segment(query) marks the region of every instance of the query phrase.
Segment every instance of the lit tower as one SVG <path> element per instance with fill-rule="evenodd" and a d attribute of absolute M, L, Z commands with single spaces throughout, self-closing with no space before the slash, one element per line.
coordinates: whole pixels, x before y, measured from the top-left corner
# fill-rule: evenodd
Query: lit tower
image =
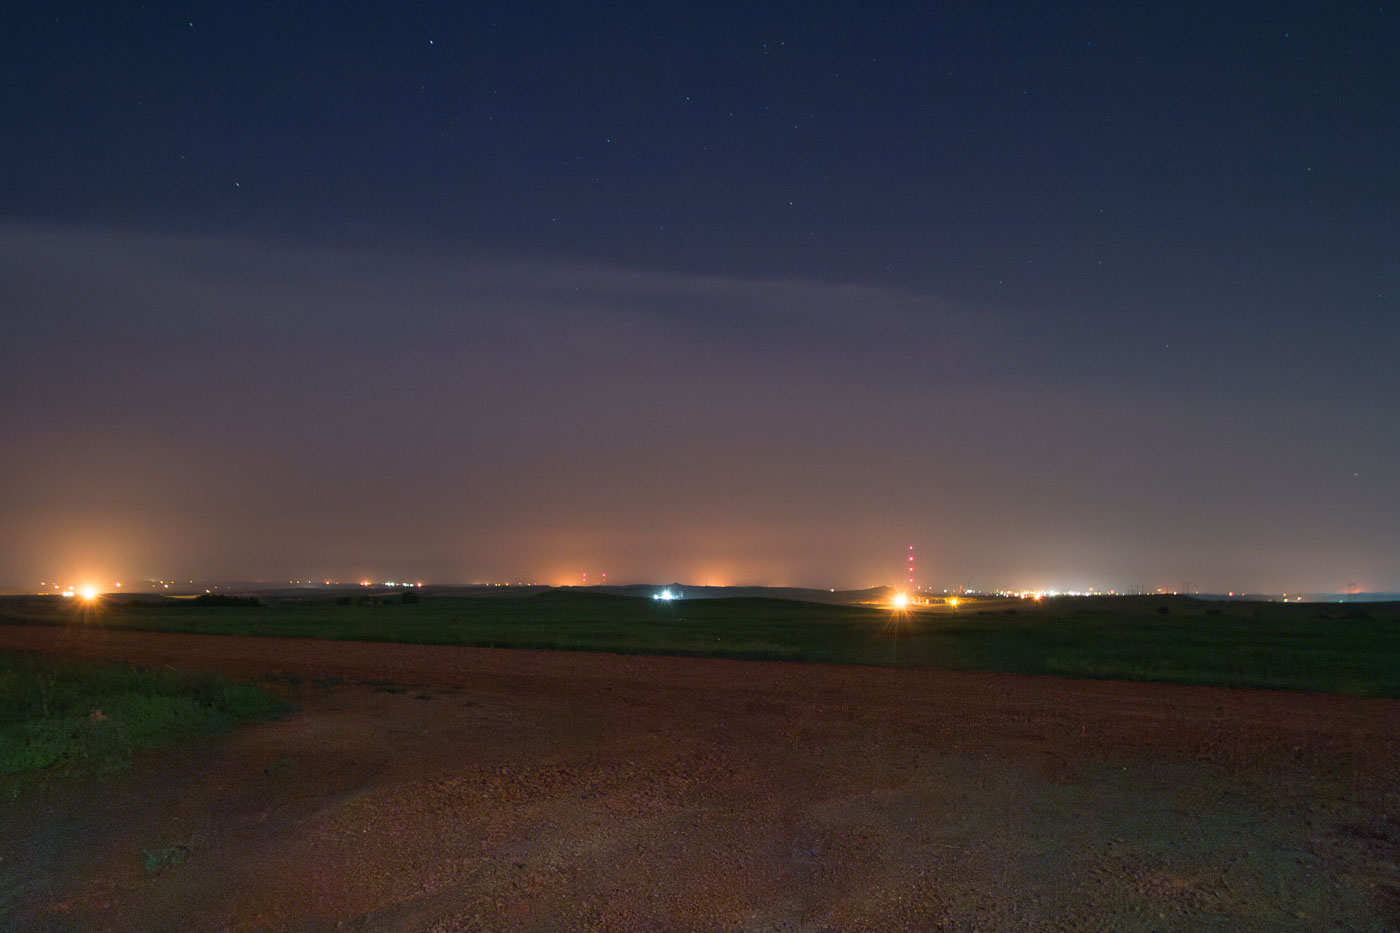
<path fill-rule="evenodd" d="M 907 580 L 910 591 L 915 590 L 915 563 L 914 546 L 910 545 L 908 549 L 907 574 Z"/>

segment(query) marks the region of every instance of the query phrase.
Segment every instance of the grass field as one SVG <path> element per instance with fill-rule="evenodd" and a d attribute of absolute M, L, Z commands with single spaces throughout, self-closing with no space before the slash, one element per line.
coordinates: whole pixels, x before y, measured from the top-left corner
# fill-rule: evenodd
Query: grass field
<path fill-rule="evenodd" d="M 51 658 L 0 653 L 0 775 L 54 768 L 75 768 L 101 774 L 125 767 L 135 751 L 195 735 L 220 731 L 240 722 L 272 717 L 283 708 L 280 699 L 260 688 L 215 677 L 190 675 L 168 670 L 147 670 L 121 666 L 101 666 Z"/>
<path fill-rule="evenodd" d="M 985 601 L 900 614 L 875 606 L 857 607 L 761 598 L 691 599 L 670 601 L 555 589 L 521 597 L 426 596 L 414 604 L 337 605 L 335 599 L 266 599 L 258 606 L 137 605 L 116 603 L 81 611 L 71 600 L 17 596 L 0 602 L 0 621 L 202 633 L 707 656 L 1013 672 L 1335 692 L 1359 695 L 1400 697 L 1400 604 L 1304 604 L 1205 602 L 1183 597 L 1107 597 Z"/>

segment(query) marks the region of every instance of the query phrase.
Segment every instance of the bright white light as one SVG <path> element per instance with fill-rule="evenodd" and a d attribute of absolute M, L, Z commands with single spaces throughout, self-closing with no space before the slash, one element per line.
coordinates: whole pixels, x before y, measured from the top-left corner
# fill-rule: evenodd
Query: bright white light
<path fill-rule="evenodd" d="M 84 600 L 91 601 L 97 598 L 98 594 L 98 589 L 94 585 L 86 584 L 80 588 L 77 592 Z"/>
<path fill-rule="evenodd" d="M 665 589 L 658 594 L 654 594 L 653 598 L 661 600 L 669 601 L 675 598 L 669 589 Z"/>
<path fill-rule="evenodd" d="M 909 599 L 907 595 L 903 593 L 896 593 L 892 600 L 893 607 L 897 609 L 903 609 L 907 607 L 909 602 Z"/>

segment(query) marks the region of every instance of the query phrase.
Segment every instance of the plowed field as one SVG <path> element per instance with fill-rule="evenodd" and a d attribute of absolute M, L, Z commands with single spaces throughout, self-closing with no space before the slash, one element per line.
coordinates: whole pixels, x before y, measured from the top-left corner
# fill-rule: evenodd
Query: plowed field
<path fill-rule="evenodd" d="M 44 780 L 0 801 L 0 927 L 11 930 L 1291 930 L 1397 930 L 1400 908 L 1400 701 L 1041 677 L 715 660 L 0 626 L 0 647 L 261 677 L 285 693 L 297 711 L 210 742 L 149 753 L 115 777 Z"/>

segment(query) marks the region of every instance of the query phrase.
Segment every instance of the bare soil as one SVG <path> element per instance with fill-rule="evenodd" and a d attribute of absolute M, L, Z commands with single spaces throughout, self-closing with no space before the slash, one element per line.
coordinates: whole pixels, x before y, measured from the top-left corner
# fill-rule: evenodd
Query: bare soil
<path fill-rule="evenodd" d="M 131 770 L 106 778 L 57 778 L 9 787 L 0 805 L 0 928 L 11 930 L 1051 930 L 1394 930 L 1400 927 L 1400 701 L 975 673 L 0 626 L 0 646 L 264 678 L 287 695 L 297 712 L 218 739 L 142 755 Z"/>

